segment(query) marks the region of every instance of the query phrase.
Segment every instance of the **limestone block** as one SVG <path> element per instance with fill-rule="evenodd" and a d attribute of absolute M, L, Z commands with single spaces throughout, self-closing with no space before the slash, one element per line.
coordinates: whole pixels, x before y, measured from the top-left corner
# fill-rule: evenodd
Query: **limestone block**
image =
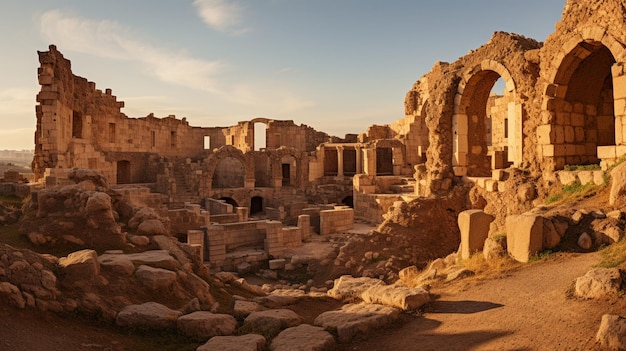
<path fill-rule="evenodd" d="M 143 252 L 125 255 L 135 264 L 138 265 L 144 264 L 149 266 L 171 270 L 175 270 L 180 267 L 180 263 L 165 250 L 152 250 Z"/>
<path fill-rule="evenodd" d="M 217 336 L 212 338 L 207 342 L 196 349 L 196 351 L 213 351 L 217 350 L 222 351 L 256 351 L 264 349 L 267 340 L 261 335 L 255 334 L 247 334 L 240 336 Z"/>
<path fill-rule="evenodd" d="M 596 335 L 596 340 L 607 350 L 626 350 L 626 318 L 616 315 L 606 314 L 602 316 L 600 327 Z"/>
<path fill-rule="evenodd" d="M 487 179 L 485 182 L 485 189 L 489 192 L 497 192 L 498 190 L 498 181 L 496 181 L 492 179 Z"/>
<path fill-rule="evenodd" d="M 461 241 L 460 248 L 461 256 L 464 260 L 468 258 L 474 253 L 483 249 L 485 240 L 488 236 L 490 223 L 494 220 L 494 217 L 485 213 L 481 210 L 468 210 L 460 213 L 458 217 L 458 223 L 461 235 Z"/>
<path fill-rule="evenodd" d="M 616 158 L 616 146 L 597 146 L 597 157 L 600 159 L 612 159 Z"/>
<path fill-rule="evenodd" d="M 156 268 L 144 265 L 140 265 L 135 272 L 135 275 L 142 284 L 147 287 L 154 290 L 166 289 L 173 285 L 177 278 L 177 274 L 172 271 L 159 268 Z"/>
<path fill-rule="evenodd" d="M 273 260 L 269 260 L 269 269 L 275 270 L 280 269 L 284 269 L 286 262 L 286 260 L 284 259 L 275 259 Z"/>
<path fill-rule="evenodd" d="M 267 309 L 256 302 L 251 301 L 239 300 L 235 300 L 233 307 L 233 314 L 235 318 L 242 320 L 244 319 L 253 312 L 262 311 Z"/>
<path fill-rule="evenodd" d="M 613 79 L 613 90 L 614 100 L 622 99 L 626 99 L 626 75 L 621 75 L 623 76 L 615 77 Z"/>
<path fill-rule="evenodd" d="M 375 285 L 364 291 L 361 295 L 361 297 L 365 303 L 379 304 L 399 308 L 405 311 L 411 310 L 415 310 L 430 302 L 430 297 L 429 292 L 419 287 L 411 288 L 399 285 Z"/>
<path fill-rule="evenodd" d="M 540 125 L 542 126 L 538 126 L 536 130 L 538 143 L 542 145 L 554 144 L 556 140 L 556 134 L 554 130 L 551 125 Z"/>
<path fill-rule="evenodd" d="M 612 205 L 618 204 L 623 199 L 626 194 L 626 161 L 613 169 L 610 174 L 611 176 L 611 186 L 609 199 L 609 203 Z"/>
<path fill-rule="evenodd" d="M 133 274 L 135 270 L 135 266 L 130 258 L 123 254 L 116 254 L 106 253 L 98 257 L 98 261 L 103 269 L 107 269 L 118 274 L 127 275 L 127 276 Z"/>
<path fill-rule="evenodd" d="M 530 258 L 540 252 L 543 248 L 543 217 L 529 213 L 520 215 L 511 215 L 506 218 L 507 246 L 508 253 L 516 260 L 520 262 L 528 262 Z"/>
<path fill-rule="evenodd" d="M 366 290 L 373 286 L 382 285 L 386 285 L 383 281 L 375 278 L 363 277 L 354 278 L 349 275 L 344 275 L 337 279 L 335 279 L 333 288 L 327 292 L 328 296 L 338 299 L 344 299 L 352 297 L 359 297 Z"/>
<path fill-rule="evenodd" d="M 576 182 L 577 181 L 576 172 L 572 171 L 559 171 L 557 172 L 556 172 L 559 182 L 563 185 L 568 185 Z"/>
<path fill-rule="evenodd" d="M 202 339 L 207 339 L 216 336 L 225 336 L 232 335 L 237 327 L 237 321 L 233 316 L 226 314 L 216 314 L 205 311 L 198 311 L 179 317 L 176 322 L 177 329 L 187 336 Z"/>
<path fill-rule="evenodd" d="M 398 319 L 400 313 L 399 309 L 381 305 L 371 304 L 348 304 L 343 306 L 338 310 L 325 312 L 321 314 L 315 319 L 314 324 L 325 328 L 331 327 L 336 329 L 341 343 L 348 343 L 356 336 L 360 334 L 366 334 L 370 331 L 386 326 Z"/>
<path fill-rule="evenodd" d="M 170 309 L 165 306 L 155 302 L 148 302 L 143 304 L 126 306 L 119 312 L 116 318 L 116 324 L 121 327 L 152 328 L 158 329 L 175 328 L 177 319 L 182 316 L 182 312 Z"/>
<path fill-rule="evenodd" d="M 303 324 L 299 326 L 290 328 L 283 331 L 272 340 L 270 350 L 275 351 L 321 351 L 330 350 L 335 348 L 335 341 L 332 334 L 320 327 L 312 326 L 307 324 Z"/>
<path fill-rule="evenodd" d="M 584 276 L 577 278 L 575 286 L 575 295 L 579 297 L 588 298 L 594 298 L 599 299 L 611 296 L 618 296 L 622 283 L 622 272 L 617 268 L 595 268 L 586 273 Z"/>
<path fill-rule="evenodd" d="M 98 261 L 96 251 L 87 249 L 69 254 L 67 257 L 63 257 L 59 259 L 58 264 L 63 278 L 62 283 L 64 286 L 71 287 L 95 282 L 100 273 L 100 265 Z"/>
<path fill-rule="evenodd" d="M 277 332 L 284 329 L 302 324 L 303 319 L 293 311 L 288 309 L 271 309 L 273 310 L 258 311 L 250 313 L 245 319 L 243 325 L 244 327 L 248 327 L 254 331 L 258 331 Z"/>

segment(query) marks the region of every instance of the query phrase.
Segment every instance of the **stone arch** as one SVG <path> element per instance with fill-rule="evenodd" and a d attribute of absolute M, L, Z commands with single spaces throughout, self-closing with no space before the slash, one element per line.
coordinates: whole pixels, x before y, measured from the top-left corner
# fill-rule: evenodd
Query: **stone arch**
<path fill-rule="evenodd" d="M 288 148 L 282 147 L 275 150 L 271 150 L 270 157 L 272 176 L 272 182 L 274 187 L 286 186 L 301 187 L 303 178 L 302 161 L 300 153 L 293 148 Z M 285 175 L 289 175 L 288 179 L 286 179 Z"/>
<path fill-rule="evenodd" d="M 242 182 L 237 183 L 242 187 L 246 187 L 249 180 L 254 180 L 254 174 L 253 157 L 245 157 L 241 150 L 229 145 L 220 148 L 206 159 L 206 178 L 209 185 L 210 183 L 209 189 L 214 188 L 214 185 L 221 185 L 220 181 L 216 182 L 216 172 L 220 163 L 226 159 L 234 165 L 234 161 L 238 161 L 242 168 L 241 173 Z M 225 169 L 219 170 L 229 172 Z"/>
<path fill-rule="evenodd" d="M 516 84 L 509 71 L 503 64 L 493 60 L 484 60 L 479 64 L 467 70 L 462 76 L 454 102 L 454 111 L 452 124 L 453 142 L 453 156 L 452 163 L 456 176 L 481 176 L 486 177 L 491 176 L 491 169 L 504 168 L 511 164 L 518 166 L 522 163 L 523 153 L 523 110 L 521 102 L 517 97 Z M 492 87 L 501 78 L 505 83 L 504 96 L 491 95 Z M 497 123 L 501 132 L 496 136 L 489 130 L 490 135 L 487 136 L 489 122 Z M 490 108 L 496 112 L 493 117 L 487 112 L 489 104 L 496 105 Z M 491 141 L 495 138 L 499 142 L 495 144 Z"/>
<path fill-rule="evenodd" d="M 623 47 L 605 28 L 597 26 L 587 26 L 579 29 L 567 40 L 553 60 L 548 72 L 548 81 L 543 92 L 542 123 L 536 130 L 540 156 L 550 161 L 545 165 L 546 172 L 562 169 L 567 165 L 596 164 L 602 161 L 610 161 L 620 156 L 617 146 L 626 144 L 622 134 L 621 125 L 626 118 L 622 104 L 626 102 L 626 87 L 618 83 L 625 80 L 622 60 L 625 54 Z"/>

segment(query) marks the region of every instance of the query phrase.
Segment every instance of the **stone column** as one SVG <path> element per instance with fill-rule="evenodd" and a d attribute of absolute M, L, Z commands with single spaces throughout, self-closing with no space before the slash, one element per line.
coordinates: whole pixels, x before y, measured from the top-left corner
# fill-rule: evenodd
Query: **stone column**
<path fill-rule="evenodd" d="M 343 146 L 337 146 L 338 164 L 338 172 L 337 176 L 339 177 L 343 177 L 344 176 L 344 172 L 343 167 L 344 169 L 343 160 Z"/>
<path fill-rule="evenodd" d="M 362 174 L 362 158 L 361 147 L 359 146 L 355 146 L 356 154 L 356 169 L 355 173 L 358 174 Z"/>

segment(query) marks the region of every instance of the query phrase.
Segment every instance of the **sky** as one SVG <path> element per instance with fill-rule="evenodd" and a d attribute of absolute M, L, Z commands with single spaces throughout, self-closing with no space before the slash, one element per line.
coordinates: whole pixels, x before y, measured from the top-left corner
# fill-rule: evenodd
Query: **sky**
<path fill-rule="evenodd" d="M 342 138 L 347 133 L 362 133 L 372 124 L 390 124 L 404 116 L 404 96 L 415 81 L 428 72 L 437 61 L 451 62 L 486 43 L 495 31 L 513 32 L 541 41 L 554 31 L 555 23 L 559 20 L 566 0 L 196 0 L 1 0 L 0 9 L 0 149 L 34 149 L 36 95 L 40 88 L 37 82 L 38 51 L 46 51 L 51 43 L 71 62 L 73 73 L 96 83 L 98 90 L 112 89 L 118 100 L 126 102 L 122 112 L 130 117 L 144 117 L 151 113 L 158 117 L 186 117 L 191 126 L 229 126 L 258 117 L 293 121 Z"/>

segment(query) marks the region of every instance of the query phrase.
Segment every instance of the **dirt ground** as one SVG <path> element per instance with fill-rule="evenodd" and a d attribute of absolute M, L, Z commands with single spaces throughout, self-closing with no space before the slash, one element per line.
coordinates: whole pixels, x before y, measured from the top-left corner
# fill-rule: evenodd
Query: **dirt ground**
<path fill-rule="evenodd" d="M 339 350 L 566 350 L 601 350 L 594 339 L 602 315 L 607 313 L 626 314 L 626 300 L 618 298 L 606 301 L 582 300 L 570 296 L 574 280 L 588 271 L 598 260 L 598 254 L 559 253 L 539 262 L 529 264 L 502 277 L 486 279 L 468 278 L 453 283 L 431 288 L 436 300 L 420 315 L 404 314 L 400 321 L 391 326 L 369 334 L 347 345 L 339 345 Z M 19 310 L 0 304 L 0 349 L 8 351 L 103 350 L 114 351 L 147 349 L 156 350 L 176 350 L 175 346 L 165 344 L 161 341 L 147 348 L 145 342 L 149 335 L 134 335 L 113 327 L 78 319 L 61 317 L 29 310 Z M 338 306 L 331 303 L 326 307 L 315 301 L 307 300 L 292 308 L 297 311 L 309 311 L 307 320 L 314 320 L 314 315 Z"/>

